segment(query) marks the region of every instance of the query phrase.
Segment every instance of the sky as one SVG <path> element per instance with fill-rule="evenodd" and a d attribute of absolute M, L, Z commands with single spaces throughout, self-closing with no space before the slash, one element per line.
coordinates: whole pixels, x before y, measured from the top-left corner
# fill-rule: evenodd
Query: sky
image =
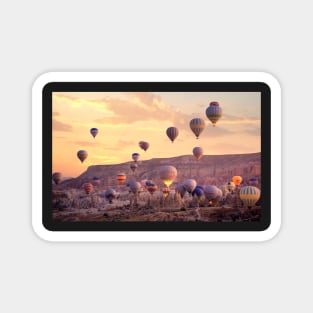
<path fill-rule="evenodd" d="M 261 152 L 261 94 L 257 92 L 54 92 L 52 99 L 53 114 L 52 163 L 52 172 L 61 172 L 64 177 L 76 177 L 87 170 L 88 166 L 106 164 L 117 164 L 132 161 L 132 153 L 140 153 L 140 160 L 146 160 L 154 158 L 166 158 L 183 155 L 192 155 L 192 149 L 197 146 L 203 147 L 204 155 L 239 154 Z M 206 109 L 211 101 L 218 101 L 224 113 L 214 128 L 205 113 Z M 197 140 L 189 125 L 190 120 L 197 117 L 202 118 L 206 123 L 206 127 Z M 179 133 L 173 144 L 166 134 L 166 129 L 171 126 L 178 127 Z M 76 155 L 78 150 L 87 150 L 88 157 L 82 164 Z M 150 147 L 146 152 L 139 147 L 139 141 L 149 141 Z M 94 139 L 90 132 L 92 127 L 98 128 L 99 132 Z"/>

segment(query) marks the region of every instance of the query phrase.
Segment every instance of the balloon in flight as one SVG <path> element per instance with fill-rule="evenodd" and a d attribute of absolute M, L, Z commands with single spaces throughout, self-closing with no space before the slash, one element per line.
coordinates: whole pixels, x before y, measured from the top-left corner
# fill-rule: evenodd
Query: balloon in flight
<path fill-rule="evenodd" d="M 80 150 L 77 152 L 77 156 L 81 162 L 82 164 L 84 161 L 88 156 L 88 152 L 84 150 Z"/>
<path fill-rule="evenodd" d="M 215 101 L 210 103 L 209 107 L 207 107 L 206 111 L 206 115 L 209 120 L 210 120 L 214 127 L 215 126 L 216 126 L 217 121 L 222 117 L 222 110 L 220 106 L 219 107 L 219 102 L 218 102 Z"/>
<path fill-rule="evenodd" d="M 140 154 L 138 153 L 133 153 L 132 156 L 132 160 L 133 158 L 134 162 L 137 162 L 139 160 Z"/>
<path fill-rule="evenodd" d="M 201 118 L 195 118 L 190 121 L 190 127 L 192 131 L 195 135 L 197 139 L 198 139 L 200 135 L 205 128 L 205 121 Z"/>
<path fill-rule="evenodd" d="M 91 135 L 95 138 L 98 133 L 98 129 L 96 128 L 91 128 L 90 131 Z"/>
<path fill-rule="evenodd" d="M 200 147 L 194 147 L 193 150 L 193 155 L 197 158 L 195 159 L 200 160 L 203 154 L 203 149 Z"/>
<path fill-rule="evenodd" d="M 167 127 L 166 133 L 169 138 L 172 142 L 172 144 L 177 137 L 179 133 L 178 129 L 175 127 L 169 127 L 168 129 Z"/>
<path fill-rule="evenodd" d="M 164 165 L 165 166 L 161 166 L 159 170 L 160 178 L 167 187 L 169 187 L 175 179 L 177 175 L 177 170 L 174 166 Z"/>
<path fill-rule="evenodd" d="M 144 141 L 140 141 L 139 143 L 139 147 L 145 151 L 147 151 L 147 150 L 149 147 L 149 143 Z"/>

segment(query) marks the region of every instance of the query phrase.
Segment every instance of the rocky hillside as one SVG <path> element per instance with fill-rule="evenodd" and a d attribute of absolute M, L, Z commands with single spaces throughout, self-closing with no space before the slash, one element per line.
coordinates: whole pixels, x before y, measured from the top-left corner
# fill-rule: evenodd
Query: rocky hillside
<path fill-rule="evenodd" d="M 159 167 L 163 165 L 170 165 L 175 166 L 178 172 L 176 182 L 180 183 L 187 178 L 192 178 L 196 180 L 198 184 L 211 184 L 220 185 L 225 183 L 230 180 L 235 175 L 241 175 L 245 181 L 252 177 L 258 177 L 260 180 L 261 170 L 261 153 L 253 153 L 249 154 L 217 155 L 204 155 L 198 162 L 193 155 L 189 155 L 170 158 L 157 158 L 138 162 L 138 167 L 134 174 L 129 166 L 134 162 L 129 162 L 113 165 L 99 165 L 91 166 L 82 174 L 79 177 L 65 181 L 58 185 L 58 188 L 80 188 L 84 182 L 91 182 L 94 176 L 98 176 L 101 180 L 100 188 L 117 187 L 116 175 L 120 172 L 124 172 L 127 176 L 127 181 L 135 180 L 139 181 L 145 179 L 153 179 L 156 183 L 161 184 L 159 177 Z"/>

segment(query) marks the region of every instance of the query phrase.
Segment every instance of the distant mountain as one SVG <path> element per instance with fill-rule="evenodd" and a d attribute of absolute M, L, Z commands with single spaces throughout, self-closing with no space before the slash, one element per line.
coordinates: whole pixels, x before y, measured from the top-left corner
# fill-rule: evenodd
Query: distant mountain
<path fill-rule="evenodd" d="M 188 178 L 192 178 L 196 180 L 198 184 L 205 185 L 209 184 L 220 185 L 224 184 L 231 179 L 235 175 L 241 175 L 245 181 L 253 177 L 258 177 L 260 180 L 261 172 L 261 153 L 251 153 L 249 154 L 211 155 L 204 155 L 198 162 L 193 155 L 187 155 L 170 158 L 156 158 L 149 160 L 139 161 L 137 170 L 133 173 L 129 166 L 134 162 L 129 162 L 112 165 L 99 165 L 89 166 L 87 170 L 78 177 L 64 181 L 58 185 L 58 188 L 80 188 L 85 182 L 91 182 L 94 176 L 98 176 L 101 180 L 100 188 L 114 187 L 118 186 L 116 176 L 119 172 L 124 172 L 127 177 L 127 181 L 135 180 L 139 181 L 145 179 L 151 179 L 157 183 L 162 184 L 159 178 L 159 167 L 163 165 L 171 165 L 176 167 L 178 174 L 175 182 L 179 183 Z"/>

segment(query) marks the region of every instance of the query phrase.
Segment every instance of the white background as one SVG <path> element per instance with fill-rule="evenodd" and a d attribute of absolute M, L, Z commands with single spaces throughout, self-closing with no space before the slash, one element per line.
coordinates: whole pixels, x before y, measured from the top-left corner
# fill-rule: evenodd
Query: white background
<path fill-rule="evenodd" d="M 311 300 L 312 288 L 312 204 L 310 200 L 312 173 L 310 148 L 312 129 L 311 123 L 312 103 L 312 38 L 310 30 L 313 26 L 309 1 L 296 1 L 293 5 L 280 1 L 216 1 L 212 4 L 208 1 L 52 1 L 30 1 L 2 1 L 0 5 L 1 50 L 0 54 L 1 136 L 1 246 L 0 265 L 1 312 L 184 312 L 268 312 L 287 311 L 310 312 L 313 308 Z M 283 210 L 281 231 L 273 240 L 262 243 L 166 243 L 129 243 L 125 244 L 87 243 L 49 243 L 37 238 L 31 227 L 31 86 L 37 76 L 48 71 L 76 71 L 148 70 L 165 71 L 266 71 L 277 77 L 283 90 Z"/>

